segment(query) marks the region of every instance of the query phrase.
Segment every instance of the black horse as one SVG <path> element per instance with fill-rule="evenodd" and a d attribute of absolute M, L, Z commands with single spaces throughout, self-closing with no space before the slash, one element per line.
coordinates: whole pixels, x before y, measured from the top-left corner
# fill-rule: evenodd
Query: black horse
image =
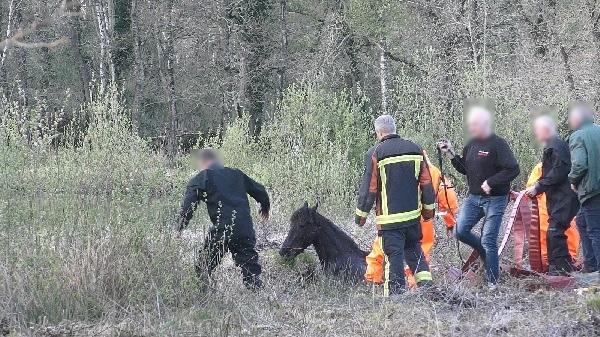
<path fill-rule="evenodd" d="M 290 220 L 291 228 L 279 252 L 282 257 L 289 259 L 293 259 L 311 245 L 314 246 L 322 267 L 325 272 L 333 275 L 342 277 L 349 280 L 358 281 L 362 280 L 366 269 L 366 257 L 367 253 L 359 248 L 357 244 L 344 232 L 329 220 L 317 212 L 317 205 L 310 208 L 306 202 L 303 206 L 294 212 Z"/>

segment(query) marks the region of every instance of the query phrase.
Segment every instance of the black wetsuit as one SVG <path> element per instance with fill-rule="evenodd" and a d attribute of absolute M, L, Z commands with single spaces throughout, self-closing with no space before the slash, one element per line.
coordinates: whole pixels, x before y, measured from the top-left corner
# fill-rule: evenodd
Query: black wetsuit
<path fill-rule="evenodd" d="M 230 168 L 215 164 L 209 168 L 202 171 L 192 178 L 188 184 L 180 215 L 179 231 L 184 229 L 188 224 L 198 203 L 203 200 L 206 204 L 209 216 L 213 224 L 205 240 L 204 249 L 200 252 L 196 267 L 197 272 L 201 277 L 205 273 L 211 274 L 214 269 L 219 265 L 225 253 L 230 251 L 237 266 L 241 267 L 244 283 L 249 287 L 260 286 L 260 279 L 261 267 L 258 262 L 258 255 L 255 249 L 256 241 L 248 198 L 248 194 L 261 204 L 261 212 L 268 212 L 270 208 L 269 197 L 264 187 L 249 177 L 239 169 Z"/>
<path fill-rule="evenodd" d="M 536 190 L 540 193 L 546 193 L 546 200 L 549 217 L 549 227 L 547 233 L 547 240 L 549 263 L 549 268 L 551 272 L 568 272 L 572 271 L 572 259 L 569 252 L 565 231 L 570 227 L 570 223 L 577 213 L 579 208 L 579 202 L 576 194 L 571 190 L 568 177 L 571 167 L 571 161 L 568 143 L 557 137 L 550 139 L 544 148 L 542 163 L 542 176 L 536 184 Z"/>

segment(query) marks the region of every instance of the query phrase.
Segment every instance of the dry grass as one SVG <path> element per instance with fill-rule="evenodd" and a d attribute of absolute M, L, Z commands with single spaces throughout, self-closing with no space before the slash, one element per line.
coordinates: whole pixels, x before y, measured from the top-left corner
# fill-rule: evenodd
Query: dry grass
<path fill-rule="evenodd" d="M 159 291 L 143 305 L 115 308 L 90 321 L 62 320 L 53 323 L 42 320 L 29 326 L 22 321 L 10 329 L 12 335 L 59 336 L 324 336 L 372 336 L 379 335 L 424 336 L 597 336 L 600 329 L 599 312 L 587 303 L 586 297 L 567 292 L 542 290 L 534 291 L 526 290 L 526 281 L 506 276 L 498 289 L 492 291 L 484 287 L 462 283 L 451 283 L 443 278 L 445 268 L 436 263 L 437 284 L 440 294 L 434 297 L 426 293 L 412 292 L 397 298 L 385 299 L 380 296 L 381 289 L 365 285 L 354 285 L 337 282 L 318 273 L 308 280 L 302 277 L 306 268 L 311 268 L 311 259 L 304 257 L 303 263 L 291 268 L 282 264 L 272 248 L 261 251 L 261 260 L 264 267 L 265 290 L 254 294 L 243 287 L 239 273 L 228 258 L 217 271 L 212 288 L 206 293 L 191 291 L 178 294 L 187 298 L 182 305 L 166 304 Z M 191 263 L 191 255 L 202 233 L 190 232 L 178 245 L 185 264 Z M 365 231 L 361 233 L 365 239 L 371 235 Z M 16 314 L 2 311 L 3 315 Z"/>

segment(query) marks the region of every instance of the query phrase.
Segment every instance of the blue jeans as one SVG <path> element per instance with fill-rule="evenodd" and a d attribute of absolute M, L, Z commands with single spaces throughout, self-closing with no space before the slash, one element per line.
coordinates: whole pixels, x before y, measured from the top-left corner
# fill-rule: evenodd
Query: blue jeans
<path fill-rule="evenodd" d="M 462 206 L 459 215 L 456 233 L 458 239 L 462 242 L 470 246 L 477 251 L 485 262 L 486 280 L 491 283 L 497 283 L 499 276 L 498 236 L 504 213 L 508 203 L 508 196 L 486 196 L 469 194 Z M 485 216 L 485 222 L 482 229 L 481 237 L 473 234 L 472 229 Z"/>
<path fill-rule="evenodd" d="M 586 272 L 591 272 L 600 270 L 600 194 L 587 200 L 583 203 L 577 216 L 576 221 L 580 235 L 582 248 L 584 257 L 584 267 Z"/>

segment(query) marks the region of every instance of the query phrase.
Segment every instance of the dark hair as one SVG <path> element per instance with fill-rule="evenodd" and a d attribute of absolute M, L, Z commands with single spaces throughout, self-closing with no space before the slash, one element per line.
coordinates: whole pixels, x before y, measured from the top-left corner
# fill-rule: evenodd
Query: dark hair
<path fill-rule="evenodd" d="M 218 154 L 215 150 L 210 148 L 205 148 L 207 149 L 203 149 L 194 151 L 193 156 L 197 159 L 204 162 L 211 161 L 218 161 L 219 159 Z"/>

